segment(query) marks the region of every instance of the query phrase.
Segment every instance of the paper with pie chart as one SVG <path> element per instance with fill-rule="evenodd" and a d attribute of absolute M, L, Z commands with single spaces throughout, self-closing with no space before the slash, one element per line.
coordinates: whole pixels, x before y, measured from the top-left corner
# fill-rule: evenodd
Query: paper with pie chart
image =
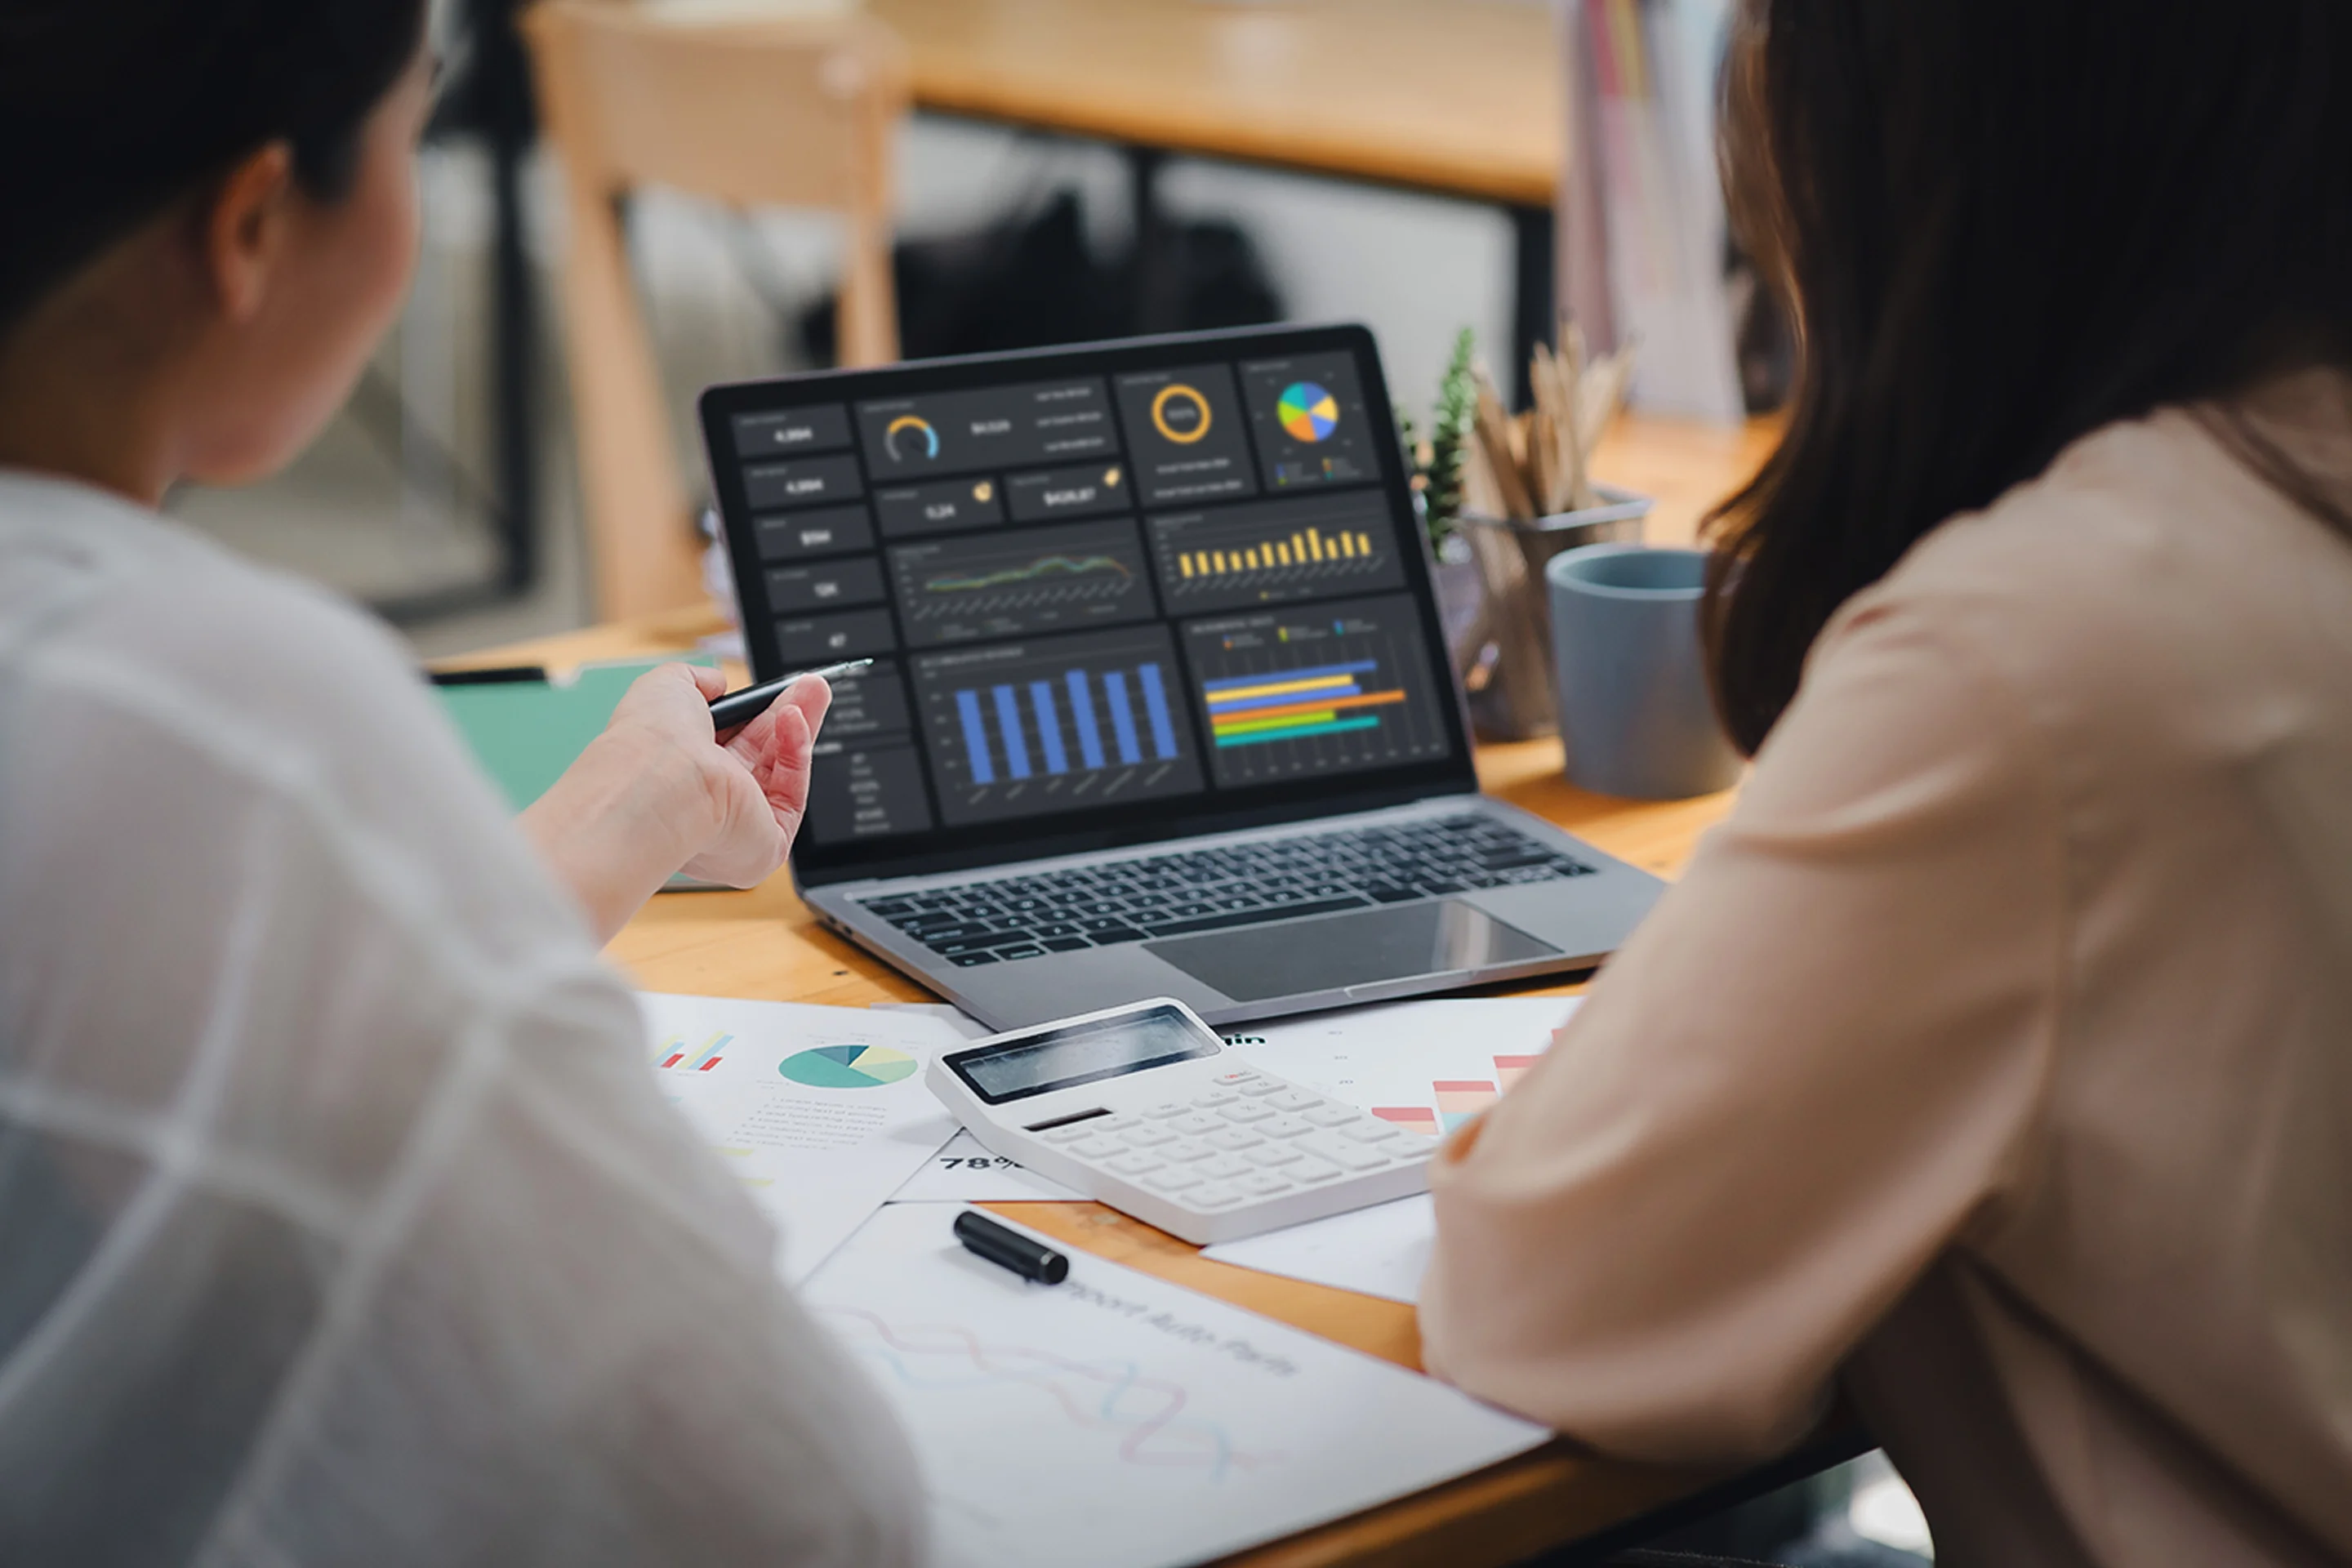
<path fill-rule="evenodd" d="M 956 1131 L 956 1123 L 922 1082 L 921 1072 L 934 1053 L 963 1042 L 963 1032 L 943 1019 L 917 1014 L 650 993 L 641 994 L 655 1082 L 782 1232 L 780 1272 L 795 1282 L 810 1273 L 931 1159 Z"/>

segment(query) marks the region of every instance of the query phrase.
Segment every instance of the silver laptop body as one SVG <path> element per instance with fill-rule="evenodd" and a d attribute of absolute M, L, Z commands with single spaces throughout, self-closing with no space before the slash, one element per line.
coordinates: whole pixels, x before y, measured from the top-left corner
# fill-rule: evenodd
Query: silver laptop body
<path fill-rule="evenodd" d="M 802 894 L 825 922 L 996 1028 L 1009 1028 L 1159 994 L 1181 998 L 1212 1022 L 1234 1022 L 1591 967 L 1621 943 L 1662 890 L 1657 879 L 1477 791 L 1468 735 L 1374 344 L 1360 326 L 1226 331 L 714 386 L 700 409 L 755 676 L 868 656 L 875 668 L 838 686 L 793 869 Z"/>

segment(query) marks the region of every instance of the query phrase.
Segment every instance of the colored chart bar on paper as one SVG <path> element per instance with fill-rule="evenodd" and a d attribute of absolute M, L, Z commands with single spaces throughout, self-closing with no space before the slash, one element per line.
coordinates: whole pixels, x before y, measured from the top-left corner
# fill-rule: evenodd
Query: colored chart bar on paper
<path fill-rule="evenodd" d="M 660 1048 L 658 1066 L 664 1069 L 678 1068 L 690 1057 L 695 1058 L 689 1071 L 709 1071 L 723 1060 L 725 1048 L 735 1038 L 731 1034 L 719 1033 L 712 1036 L 698 1051 L 688 1047 L 682 1038 L 673 1037 Z"/>
<path fill-rule="evenodd" d="M 1372 1115 L 1395 1124 L 1405 1131 L 1433 1138 L 1439 1135 L 1440 1128 L 1437 1115 L 1426 1107 L 1373 1107 Z"/>
<path fill-rule="evenodd" d="M 1507 1093 L 1518 1081 L 1541 1058 L 1535 1056 L 1496 1056 L 1494 1060 L 1501 1090 Z"/>
<path fill-rule="evenodd" d="M 1433 1085 L 1439 1115 L 1445 1131 L 1449 1132 L 1490 1108 L 1499 1097 L 1496 1083 L 1480 1080 L 1437 1080 Z"/>

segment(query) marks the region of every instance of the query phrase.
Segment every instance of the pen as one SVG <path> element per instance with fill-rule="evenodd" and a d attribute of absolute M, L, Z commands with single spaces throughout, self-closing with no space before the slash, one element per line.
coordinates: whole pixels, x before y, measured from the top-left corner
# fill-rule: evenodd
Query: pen
<path fill-rule="evenodd" d="M 976 1211 L 967 1210 L 957 1216 L 952 1229 L 965 1248 L 1032 1281 L 1056 1286 L 1067 1278 L 1070 1265 L 1067 1257 L 1020 1233 L 990 1219 Z"/>
<path fill-rule="evenodd" d="M 712 700 L 710 706 L 714 730 L 722 732 L 747 723 L 762 712 L 794 682 L 812 677 L 835 679 L 863 671 L 874 664 L 871 658 L 859 658 L 798 672 L 778 679 L 738 690 Z"/>
<path fill-rule="evenodd" d="M 429 682 L 437 687 L 449 687 L 498 684 L 545 683 L 549 678 L 546 668 L 540 666 L 510 666 L 428 672 Z"/>

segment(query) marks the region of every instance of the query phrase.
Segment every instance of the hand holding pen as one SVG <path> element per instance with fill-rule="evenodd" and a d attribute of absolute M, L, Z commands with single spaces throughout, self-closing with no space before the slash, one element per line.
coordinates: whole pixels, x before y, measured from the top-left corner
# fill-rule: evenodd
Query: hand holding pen
<path fill-rule="evenodd" d="M 873 665 L 872 658 L 861 658 L 797 672 L 711 700 L 710 706 L 714 731 L 722 734 L 756 718 L 796 682 L 812 679 L 832 680 L 863 672 Z"/>

